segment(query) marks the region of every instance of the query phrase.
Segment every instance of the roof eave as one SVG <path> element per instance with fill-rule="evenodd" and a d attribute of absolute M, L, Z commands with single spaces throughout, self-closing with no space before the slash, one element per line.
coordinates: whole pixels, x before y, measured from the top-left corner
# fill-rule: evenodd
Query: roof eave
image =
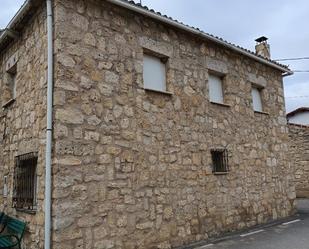
<path fill-rule="evenodd" d="M 144 8 L 130 3 L 125 1 L 119 0 L 106 0 L 109 2 L 136 12 L 149 17 L 177 28 L 191 33 L 199 36 L 207 40 L 214 42 L 241 54 L 274 68 L 282 72 L 283 76 L 293 75 L 293 72 L 289 68 L 281 66 L 259 56 L 253 54 L 247 51 L 224 41 L 208 34 L 191 27 L 185 25 L 176 21 L 145 9 Z"/>
<path fill-rule="evenodd" d="M 0 36 L 0 48 L 4 45 L 8 38 L 16 39 L 18 37 L 17 33 L 15 29 L 16 27 L 22 19 L 28 12 L 31 8 L 31 0 L 26 0 L 24 3 L 15 15 L 11 20 L 7 26 L 3 31 Z"/>
<path fill-rule="evenodd" d="M 189 32 L 207 40 L 214 42 L 232 50 L 255 60 L 259 62 L 274 68 L 282 72 L 282 76 L 288 76 L 293 74 L 293 71 L 286 67 L 277 64 L 273 62 L 263 58 L 243 49 L 222 40 L 216 37 L 210 35 L 197 29 L 190 27 L 171 19 L 150 11 L 138 6 L 125 1 L 119 0 L 105 0 L 116 5 L 123 7 L 141 14 L 152 18 L 185 31 Z M 33 0 L 26 0 L 22 6 L 9 23 L 4 31 L 0 34 L 0 48 L 3 45 L 8 37 L 12 37 L 10 34 L 15 31 L 16 26 L 27 13 L 31 8 L 31 4 Z"/>
<path fill-rule="evenodd" d="M 7 26 L 6 29 L 14 29 L 14 28 L 26 14 L 30 9 L 31 7 L 31 0 L 26 0 L 24 3 L 17 12 L 11 20 Z"/>
<path fill-rule="evenodd" d="M 287 117 L 291 117 L 299 113 L 308 112 L 309 112 L 309 107 L 300 107 L 286 114 Z"/>

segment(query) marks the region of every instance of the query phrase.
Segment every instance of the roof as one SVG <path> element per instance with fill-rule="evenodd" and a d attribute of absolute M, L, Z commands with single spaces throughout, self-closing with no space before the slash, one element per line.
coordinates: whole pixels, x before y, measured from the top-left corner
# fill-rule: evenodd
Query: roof
<path fill-rule="evenodd" d="M 123 0 L 104 0 L 111 3 L 127 9 L 149 17 L 156 20 L 172 26 L 198 36 L 203 39 L 210 41 L 239 53 L 257 61 L 279 70 L 286 75 L 290 75 L 294 73 L 287 66 L 266 58 L 253 52 L 249 50 L 229 42 L 221 38 L 205 32 L 196 27 L 192 27 L 172 18 L 155 11 L 133 1 Z M 22 23 L 20 20 L 31 11 L 34 5 L 33 3 L 39 0 L 26 0 L 21 8 L 13 18 L 8 25 L 4 32 L 0 33 L 0 49 L 4 47 L 7 42 L 6 38 L 10 36 L 6 31 L 9 30 L 13 30 L 18 24 Z"/>
<path fill-rule="evenodd" d="M 309 107 L 302 107 L 298 108 L 295 110 L 291 112 L 290 112 L 286 115 L 288 118 L 293 116 L 299 113 L 308 112 L 309 112 Z"/>
<path fill-rule="evenodd" d="M 129 9 L 134 11 L 151 17 L 165 23 L 176 26 L 179 28 L 200 36 L 201 38 L 205 38 L 214 42 L 218 44 L 222 45 L 242 54 L 250 57 L 260 62 L 276 68 L 290 75 L 294 73 L 285 65 L 279 63 L 273 60 L 268 59 L 249 50 L 229 42 L 220 37 L 213 35 L 203 31 L 198 28 L 187 25 L 177 20 L 162 14 L 154 10 L 133 1 L 123 0 L 107 0 L 107 1 L 125 8 L 129 8 Z"/>
<path fill-rule="evenodd" d="M 30 18 L 34 11 L 34 10 L 38 3 L 38 0 L 26 0 L 21 7 L 10 21 L 6 27 L 6 28 L 2 29 L 2 32 L 0 32 L 0 53 L 15 39 L 17 39 L 19 35 L 19 32 L 23 29 L 27 19 Z"/>

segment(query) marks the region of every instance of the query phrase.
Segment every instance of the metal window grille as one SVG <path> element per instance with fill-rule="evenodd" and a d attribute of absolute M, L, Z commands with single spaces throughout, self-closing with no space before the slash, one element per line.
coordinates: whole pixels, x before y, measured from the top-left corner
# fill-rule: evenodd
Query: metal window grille
<path fill-rule="evenodd" d="M 37 177 L 36 173 L 37 163 L 38 158 L 37 153 L 29 153 L 15 157 L 15 161 L 14 184 L 13 195 L 13 207 L 18 209 L 31 210 L 36 210 L 36 195 Z"/>
<path fill-rule="evenodd" d="M 229 168 L 228 167 L 228 153 L 227 149 L 212 149 L 211 152 L 213 167 L 213 172 L 216 173 L 221 173 L 228 172 Z"/>

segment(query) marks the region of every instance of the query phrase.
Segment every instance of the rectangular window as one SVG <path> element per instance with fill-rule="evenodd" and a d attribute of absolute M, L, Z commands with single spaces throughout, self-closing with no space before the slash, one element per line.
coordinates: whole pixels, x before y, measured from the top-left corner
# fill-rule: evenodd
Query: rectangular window
<path fill-rule="evenodd" d="M 254 111 L 261 112 L 263 111 L 262 99 L 261 94 L 261 90 L 255 87 L 252 87 L 252 95 L 253 107 Z"/>
<path fill-rule="evenodd" d="M 7 70 L 8 78 L 8 85 L 11 97 L 11 99 L 15 99 L 16 97 L 16 82 L 17 68 L 17 64 L 16 64 L 10 68 L 8 72 Z"/>
<path fill-rule="evenodd" d="M 164 63 L 162 58 L 157 57 L 146 54 L 144 54 L 143 61 L 143 74 L 144 88 L 152 90 L 162 91 L 165 92 L 166 90 L 166 63 Z"/>
<path fill-rule="evenodd" d="M 12 99 L 15 99 L 16 97 L 16 74 L 11 74 L 11 82 L 10 87 Z"/>
<path fill-rule="evenodd" d="M 213 167 L 213 173 L 224 173 L 228 172 L 228 154 L 227 149 L 212 149 L 211 152 Z"/>
<path fill-rule="evenodd" d="M 222 77 L 216 75 L 210 74 L 209 77 L 209 93 L 210 101 L 213 102 L 222 104 L 224 103 L 223 90 L 223 84 Z"/>
<path fill-rule="evenodd" d="M 14 182 L 13 197 L 13 207 L 18 209 L 27 210 L 36 210 L 36 189 L 37 183 L 36 176 L 37 160 L 38 158 L 37 153 L 29 153 L 22 155 L 16 157 L 15 162 Z"/>

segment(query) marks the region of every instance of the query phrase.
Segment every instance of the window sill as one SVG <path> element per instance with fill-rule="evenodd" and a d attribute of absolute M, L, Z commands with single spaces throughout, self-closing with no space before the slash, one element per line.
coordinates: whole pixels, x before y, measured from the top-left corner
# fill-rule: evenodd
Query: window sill
<path fill-rule="evenodd" d="M 6 103 L 1 106 L 4 108 L 6 108 L 13 104 L 15 101 L 15 99 L 10 99 L 10 100 L 6 102 Z"/>
<path fill-rule="evenodd" d="M 25 209 L 19 208 L 15 208 L 16 211 L 19 212 L 30 214 L 35 215 L 37 211 L 36 209 L 32 210 Z"/>
<path fill-rule="evenodd" d="M 230 172 L 213 172 L 214 175 L 226 175 Z"/>
<path fill-rule="evenodd" d="M 267 112 L 259 111 L 254 111 L 254 113 L 258 114 L 267 115 L 271 115 Z"/>
<path fill-rule="evenodd" d="M 174 94 L 171 92 L 158 90 L 146 88 L 142 88 L 147 92 L 152 92 L 156 93 L 163 94 L 171 96 Z"/>
<path fill-rule="evenodd" d="M 230 108 L 231 106 L 231 105 L 223 103 L 216 102 L 210 101 L 210 103 L 216 105 L 224 107 L 226 107 Z"/>

